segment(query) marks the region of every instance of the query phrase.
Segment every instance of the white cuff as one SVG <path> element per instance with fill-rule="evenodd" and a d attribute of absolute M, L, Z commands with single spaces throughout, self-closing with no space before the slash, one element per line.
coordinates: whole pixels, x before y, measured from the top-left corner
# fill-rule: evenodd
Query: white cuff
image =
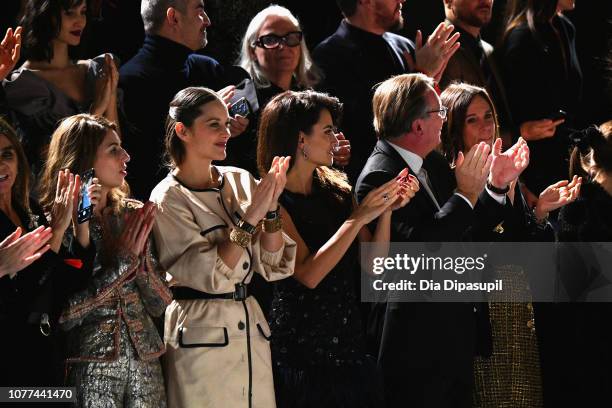
<path fill-rule="evenodd" d="M 486 186 L 485 185 L 485 189 L 490 196 L 501 205 L 505 205 L 506 201 L 506 194 L 499 194 L 492 191 Z"/>

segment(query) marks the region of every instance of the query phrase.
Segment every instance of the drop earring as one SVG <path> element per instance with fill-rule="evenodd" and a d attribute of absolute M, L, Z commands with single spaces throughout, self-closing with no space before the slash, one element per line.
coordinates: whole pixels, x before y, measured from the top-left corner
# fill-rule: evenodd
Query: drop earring
<path fill-rule="evenodd" d="M 308 160 L 308 156 L 306 151 L 306 147 L 305 144 L 302 148 L 302 154 L 304 158 L 304 159 Z"/>

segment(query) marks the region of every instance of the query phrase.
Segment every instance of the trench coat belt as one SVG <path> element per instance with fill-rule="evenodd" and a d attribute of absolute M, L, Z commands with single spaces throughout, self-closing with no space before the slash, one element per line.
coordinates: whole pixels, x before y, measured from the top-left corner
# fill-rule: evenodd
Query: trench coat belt
<path fill-rule="evenodd" d="M 244 301 L 248 296 L 247 285 L 242 283 L 237 283 L 235 286 L 236 290 L 232 292 L 217 294 L 213 294 L 201 291 L 188 287 L 175 286 L 171 288 L 174 300 L 187 300 L 206 299 L 204 300 L 213 299 L 232 299 L 236 301 Z"/>

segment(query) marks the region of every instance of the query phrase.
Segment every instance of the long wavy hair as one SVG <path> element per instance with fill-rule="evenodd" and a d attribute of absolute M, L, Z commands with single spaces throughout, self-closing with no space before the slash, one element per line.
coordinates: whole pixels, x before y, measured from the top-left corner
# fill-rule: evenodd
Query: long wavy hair
<path fill-rule="evenodd" d="M 266 174 L 270 168 L 274 156 L 291 156 L 289 170 L 295 165 L 295 156 L 298 146 L 300 132 L 310 134 L 314 125 L 319 121 L 320 115 L 323 110 L 328 110 L 331 115 L 333 123 L 337 124 L 342 114 L 342 105 L 337 98 L 321 93 L 313 91 L 287 91 L 276 96 L 267 104 L 262 113 L 259 125 L 258 134 L 257 159 L 258 169 L 262 176 Z M 349 193 L 351 188 L 344 173 L 326 166 L 321 166 L 316 169 L 316 175 L 322 186 L 330 189 L 335 192 Z"/>
<path fill-rule="evenodd" d="M 79 114 L 64 119 L 52 135 L 47 158 L 39 184 L 39 195 L 41 205 L 45 211 L 49 211 L 53 204 L 56 194 L 57 178 L 60 171 L 67 168 L 74 174 L 82 174 L 87 170 L 93 168 L 99 146 L 103 143 L 104 138 L 109 131 L 117 131 L 116 125 L 103 117 L 86 114 Z M 124 181 L 122 186 L 111 189 L 107 197 L 109 204 L 116 213 L 120 208 L 122 199 L 129 195 L 129 185 Z"/>

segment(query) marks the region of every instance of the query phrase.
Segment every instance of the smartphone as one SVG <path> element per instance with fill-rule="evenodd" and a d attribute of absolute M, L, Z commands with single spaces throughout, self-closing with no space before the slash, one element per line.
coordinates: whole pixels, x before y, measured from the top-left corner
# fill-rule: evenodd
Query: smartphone
<path fill-rule="evenodd" d="M 230 106 L 229 113 L 232 117 L 236 115 L 240 115 L 244 117 L 248 116 L 251 112 L 251 108 L 249 103 L 246 98 L 242 97 L 237 101 Z"/>
<path fill-rule="evenodd" d="M 562 119 L 566 119 L 567 115 L 567 113 L 566 112 L 562 110 L 558 110 L 558 112 L 552 115 L 551 119 L 554 121 L 560 120 Z"/>
<path fill-rule="evenodd" d="M 86 171 L 81 177 L 81 183 L 79 196 L 79 200 L 77 212 L 77 219 L 78 223 L 82 223 L 87 221 L 92 218 L 93 210 L 93 205 L 92 205 L 88 190 L 89 186 L 93 183 L 93 179 L 96 173 L 93 168 Z"/>

